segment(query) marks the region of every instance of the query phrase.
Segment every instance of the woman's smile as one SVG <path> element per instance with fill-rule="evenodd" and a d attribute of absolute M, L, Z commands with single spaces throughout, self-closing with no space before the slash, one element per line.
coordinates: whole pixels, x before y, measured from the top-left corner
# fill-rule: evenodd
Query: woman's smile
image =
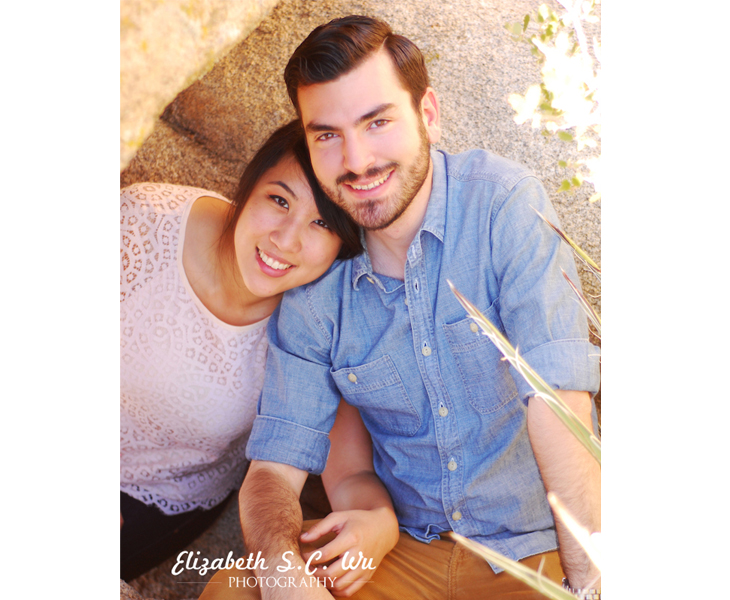
<path fill-rule="evenodd" d="M 262 264 L 262 269 L 269 268 L 264 272 L 271 271 L 275 271 L 270 275 L 275 276 L 279 276 L 285 274 L 286 271 L 294 267 L 294 265 L 285 262 L 271 256 L 261 249 L 257 247 L 257 252 L 259 259 Z"/>

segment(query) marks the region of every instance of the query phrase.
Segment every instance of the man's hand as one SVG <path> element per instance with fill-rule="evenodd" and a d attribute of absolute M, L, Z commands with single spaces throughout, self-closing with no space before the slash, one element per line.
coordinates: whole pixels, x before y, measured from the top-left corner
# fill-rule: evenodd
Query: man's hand
<path fill-rule="evenodd" d="M 330 434 L 331 450 L 322 480 L 334 512 L 309 531 L 309 536 L 301 538 L 304 542 L 311 542 L 329 532 L 337 533 L 336 537 L 322 548 L 323 556 L 317 562 L 321 564 L 349 553 L 346 562 L 341 557 L 332 565 L 318 569 L 318 576 L 337 577 L 332 590 L 335 596 L 349 596 L 365 585 L 375 571 L 364 566 L 378 567 L 384 556 L 397 544 L 399 535 L 398 524 L 389 494 L 374 471 L 371 438 L 360 417 L 358 410 L 342 401 L 339 406 L 336 421 Z M 361 551 L 363 559 L 352 571 L 343 567 L 358 563 Z"/>
<path fill-rule="evenodd" d="M 332 513 L 317 523 L 299 538 L 305 543 L 312 543 L 329 533 L 336 533 L 336 538 L 317 550 L 305 553 L 303 557 L 306 561 L 318 551 L 322 555 L 312 559 L 312 565 L 319 564 L 314 576 L 324 579 L 334 596 L 349 597 L 366 584 L 383 558 L 396 544 L 399 536 L 397 520 L 393 511 L 386 506 L 369 510 L 355 510 Z"/>

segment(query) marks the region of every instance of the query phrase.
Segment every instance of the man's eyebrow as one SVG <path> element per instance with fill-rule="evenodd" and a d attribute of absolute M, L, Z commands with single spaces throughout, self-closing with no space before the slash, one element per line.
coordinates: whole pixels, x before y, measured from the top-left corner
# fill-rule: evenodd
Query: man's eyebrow
<path fill-rule="evenodd" d="M 355 122 L 355 125 L 359 125 L 366 121 L 374 118 L 384 112 L 395 107 L 395 104 L 391 103 L 384 103 L 358 118 Z M 306 125 L 307 132 L 314 133 L 336 131 L 338 128 L 334 126 L 322 123 L 311 122 Z"/>
<path fill-rule="evenodd" d="M 267 183 L 274 185 L 278 185 L 285 189 L 294 199 L 298 199 L 298 197 L 288 185 L 282 181 L 276 180 L 278 181 L 270 181 Z"/>
<path fill-rule="evenodd" d="M 374 118 L 380 114 L 396 106 L 392 103 L 385 103 L 380 105 L 368 113 L 360 117 L 356 122 L 357 125 L 362 124 L 363 122 Z"/>

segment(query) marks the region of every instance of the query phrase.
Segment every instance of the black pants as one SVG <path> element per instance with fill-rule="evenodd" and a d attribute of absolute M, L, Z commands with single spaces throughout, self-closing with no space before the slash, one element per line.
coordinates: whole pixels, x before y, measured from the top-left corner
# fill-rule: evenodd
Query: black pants
<path fill-rule="evenodd" d="M 200 508 L 182 514 L 170 516 L 164 514 L 156 506 L 149 506 L 120 491 L 121 514 L 124 520 L 120 535 L 121 541 L 121 580 L 130 581 L 158 565 L 171 556 L 177 554 L 207 530 L 222 512 L 232 497 L 236 495 L 236 489 L 222 502 L 208 511 Z"/>

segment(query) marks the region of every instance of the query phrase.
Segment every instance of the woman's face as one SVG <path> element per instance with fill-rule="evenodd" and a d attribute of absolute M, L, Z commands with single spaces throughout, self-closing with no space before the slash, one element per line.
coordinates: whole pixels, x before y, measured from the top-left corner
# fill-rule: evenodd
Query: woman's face
<path fill-rule="evenodd" d="M 287 155 L 277 165 L 265 172 L 254 188 L 236 223 L 234 242 L 237 263 L 245 285 L 252 294 L 259 297 L 269 297 L 280 294 L 289 289 L 311 282 L 325 272 L 336 258 L 342 243 L 339 237 L 330 230 L 322 220 L 316 206 L 310 187 L 299 165 L 293 157 Z"/>

